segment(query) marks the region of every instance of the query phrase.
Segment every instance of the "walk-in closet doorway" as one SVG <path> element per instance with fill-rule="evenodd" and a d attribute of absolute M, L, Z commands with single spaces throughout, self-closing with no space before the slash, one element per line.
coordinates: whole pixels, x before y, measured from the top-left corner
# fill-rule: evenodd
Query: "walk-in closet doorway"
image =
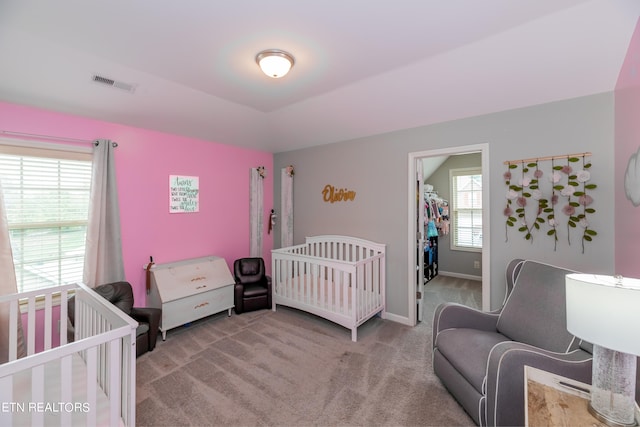
<path fill-rule="evenodd" d="M 446 158 L 450 156 L 472 153 L 480 153 L 482 177 L 482 267 L 482 310 L 490 310 L 490 273 L 489 192 L 489 159 L 488 144 L 481 144 L 409 153 L 409 175 L 408 179 L 409 195 L 408 266 L 408 275 L 410 282 L 408 302 L 409 308 L 409 320 L 415 325 L 418 321 L 422 321 L 425 290 L 424 285 L 425 272 L 422 267 L 424 263 L 423 259 L 424 253 L 422 249 L 428 236 L 424 236 L 424 228 L 419 223 L 425 219 L 420 214 L 424 201 L 424 191 L 418 178 L 424 159 Z"/>

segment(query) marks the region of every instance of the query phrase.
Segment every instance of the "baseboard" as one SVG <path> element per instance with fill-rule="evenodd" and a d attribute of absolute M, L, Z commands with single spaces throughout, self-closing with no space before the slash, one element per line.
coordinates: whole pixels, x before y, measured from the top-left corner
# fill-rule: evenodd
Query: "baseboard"
<path fill-rule="evenodd" d="M 482 276 L 477 276 L 459 273 L 443 271 L 439 270 L 437 275 L 440 275 L 458 278 L 469 280 L 483 281 L 482 280 Z"/>
<path fill-rule="evenodd" d="M 413 326 L 414 325 L 410 322 L 408 317 L 402 316 L 387 312 L 384 312 L 382 318 L 396 322 L 402 324 L 409 326 Z"/>

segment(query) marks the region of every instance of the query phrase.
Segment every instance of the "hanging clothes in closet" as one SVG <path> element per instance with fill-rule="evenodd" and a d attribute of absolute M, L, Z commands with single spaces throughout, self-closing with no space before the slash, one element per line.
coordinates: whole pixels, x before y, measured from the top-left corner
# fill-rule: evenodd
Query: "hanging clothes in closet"
<path fill-rule="evenodd" d="M 424 272 L 425 282 L 429 281 L 438 274 L 438 237 L 449 233 L 449 213 L 448 202 L 438 196 L 437 192 L 433 191 L 428 191 L 424 193 L 425 207 L 424 205 L 425 213 L 425 234 L 427 238 L 425 242 L 424 267 Z"/>

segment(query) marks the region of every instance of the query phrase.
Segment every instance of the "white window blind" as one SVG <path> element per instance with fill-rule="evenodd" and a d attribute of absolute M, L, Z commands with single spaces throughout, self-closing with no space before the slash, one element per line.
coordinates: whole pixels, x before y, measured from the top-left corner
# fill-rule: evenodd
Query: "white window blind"
<path fill-rule="evenodd" d="M 0 146 L 0 181 L 5 203 L 17 282 L 19 292 L 82 281 L 90 191 L 92 165 L 90 153 L 53 150 L 29 147 Z"/>
<path fill-rule="evenodd" d="M 482 177 L 480 168 L 465 168 L 463 169 L 450 169 L 450 175 L 452 202 L 452 249 L 467 250 L 482 249 Z"/>

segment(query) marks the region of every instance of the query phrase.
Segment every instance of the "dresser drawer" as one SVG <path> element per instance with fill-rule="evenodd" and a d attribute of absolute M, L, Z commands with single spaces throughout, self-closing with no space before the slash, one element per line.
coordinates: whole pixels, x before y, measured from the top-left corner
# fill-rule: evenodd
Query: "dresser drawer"
<path fill-rule="evenodd" d="M 175 300 L 164 303 L 162 307 L 162 319 L 160 328 L 163 332 L 167 330 L 190 322 L 234 307 L 233 294 L 233 284 L 220 288 Z"/>

